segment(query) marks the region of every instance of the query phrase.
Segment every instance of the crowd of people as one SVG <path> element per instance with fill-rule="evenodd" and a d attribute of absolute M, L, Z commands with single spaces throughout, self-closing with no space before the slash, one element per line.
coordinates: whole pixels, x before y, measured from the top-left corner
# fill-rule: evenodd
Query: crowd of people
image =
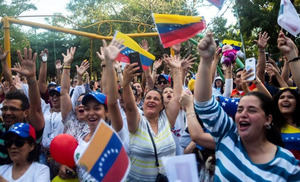
<path fill-rule="evenodd" d="M 193 55 L 181 58 L 181 44 L 172 45 L 175 55 L 164 55 L 141 73 L 137 63 L 127 64 L 123 70 L 121 64 L 115 60 L 124 47 L 121 40 L 112 40 L 108 45 L 105 40 L 97 53 L 102 69 L 100 80 L 89 80 L 87 73 L 89 62 L 85 59 L 80 65 L 76 65 L 76 76 L 71 78 L 71 67 L 77 47 L 72 47 L 62 54 L 64 62 L 56 61 L 56 79 L 49 81 L 47 73 L 48 49 L 40 52 L 41 62 L 37 80 L 36 69 L 37 53 L 33 53 L 31 49 L 24 48 L 23 53 L 17 51 L 19 63 L 10 69 L 6 62 L 7 51 L 0 50 L 0 56 L 3 74 L 0 91 L 1 100 L 0 145 L 0 182 L 26 181 L 41 182 L 62 179 L 76 179 L 80 181 L 98 181 L 81 166 L 72 167 L 56 162 L 51 156 L 49 148 L 52 140 L 58 135 L 64 133 L 71 135 L 79 142 L 73 156 L 76 164 L 87 147 L 93 136 L 99 123 L 103 121 L 110 125 L 120 137 L 130 159 L 130 169 L 125 181 L 167 181 L 166 173 L 161 161 L 163 157 L 182 155 L 193 153 L 196 155 L 199 181 L 300 181 L 300 99 L 299 95 L 300 79 L 300 58 L 296 44 L 281 31 L 278 35 L 277 46 L 281 53 L 282 68 L 270 57 L 266 56 L 265 50 L 268 44 L 269 35 L 265 32 L 259 34 L 257 42 L 258 56 L 255 71 L 238 68 L 234 63 L 223 65 L 224 80 L 216 71 L 221 58 L 220 51 L 214 40 L 212 33 L 208 33 L 198 43 L 200 58 L 197 72 L 193 73 L 191 69 L 195 62 Z M 148 52 L 149 48 L 147 41 L 143 40 L 141 46 Z M 256 79 L 249 80 L 254 74 Z"/>

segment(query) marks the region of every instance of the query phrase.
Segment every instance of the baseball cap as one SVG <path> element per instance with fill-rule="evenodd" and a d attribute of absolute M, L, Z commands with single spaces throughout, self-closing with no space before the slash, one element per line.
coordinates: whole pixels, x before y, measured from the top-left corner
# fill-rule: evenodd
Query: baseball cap
<path fill-rule="evenodd" d="M 105 105 L 107 104 L 107 100 L 106 95 L 100 92 L 94 91 L 92 92 L 91 92 L 85 95 L 83 99 L 82 100 L 82 104 L 84 105 L 88 104 L 87 103 L 90 99 L 94 99 L 95 100 L 101 104 Z"/>
<path fill-rule="evenodd" d="M 54 82 L 50 82 L 48 85 L 48 88 L 54 86 L 56 87 L 58 85 Z"/>
<path fill-rule="evenodd" d="M 171 76 L 164 74 L 160 74 L 158 77 L 158 81 L 161 77 L 162 78 L 166 80 L 170 83 L 171 83 Z"/>
<path fill-rule="evenodd" d="M 58 86 L 54 88 L 50 90 L 49 89 L 49 94 L 53 92 L 59 93 L 60 95 L 61 88 L 62 87 Z"/>
<path fill-rule="evenodd" d="M 36 140 L 36 135 L 35 130 L 30 124 L 26 123 L 16 123 L 12 125 L 6 133 L 5 135 L 10 134 L 8 133 L 13 133 L 17 135 L 22 138 L 26 138 L 31 137 L 35 140 Z"/>

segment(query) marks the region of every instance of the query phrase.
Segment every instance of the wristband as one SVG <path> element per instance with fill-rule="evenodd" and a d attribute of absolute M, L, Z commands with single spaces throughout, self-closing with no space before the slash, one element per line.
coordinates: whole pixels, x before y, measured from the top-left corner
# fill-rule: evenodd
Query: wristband
<path fill-rule="evenodd" d="M 63 68 L 64 69 L 71 69 L 71 66 L 64 65 Z"/>
<path fill-rule="evenodd" d="M 296 62 L 296 61 L 300 60 L 300 57 L 296 57 L 288 61 L 288 63 L 292 62 Z"/>
<path fill-rule="evenodd" d="M 42 61 L 45 62 L 47 62 L 47 58 L 48 58 L 46 54 L 45 53 L 42 57 Z"/>

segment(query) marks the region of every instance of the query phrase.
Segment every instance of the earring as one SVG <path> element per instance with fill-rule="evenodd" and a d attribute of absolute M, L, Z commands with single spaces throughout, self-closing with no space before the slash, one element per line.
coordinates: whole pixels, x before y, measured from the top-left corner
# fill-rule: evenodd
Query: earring
<path fill-rule="evenodd" d="M 271 129 L 271 124 L 267 124 L 269 125 L 265 125 L 266 129 L 269 130 Z"/>

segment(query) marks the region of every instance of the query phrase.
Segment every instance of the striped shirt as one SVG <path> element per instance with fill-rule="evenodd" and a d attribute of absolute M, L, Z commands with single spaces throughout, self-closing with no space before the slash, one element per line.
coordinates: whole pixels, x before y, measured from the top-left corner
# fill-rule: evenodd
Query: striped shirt
<path fill-rule="evenodd" d="M 146 181 L 148 182 L 155 181 L 158 172 L 163 173 L 165 172 L 161 167 L 161 158 L 169 156 L 175 156 L 176 146 L 173 138 L 168 119 L 164 110 L 160 115 L 158 122 L 158 132 L 159 133 L 155 134 L 149 124 L 149 127 L 155 143 L 157 151 L 160 168 L 160 172 L 155 164 L 155 157 L 154 150 L 147 128 L 148 120 L 140 113 L 140 120 L 138 129 L 135 134 L 130 134 L 129 145 L 129 155 L 131 162 L 131 168 L 128 176 L 127 181 L 140 181 L 138 182 Z"/>
<path fill-rule="evenodd" d="M 256 164 L 251 161 L 245 149 L 237 132 L 236 126 L 234 122 L 224 111 L 216 100 L 213 98 L 205 102 L 199 102 L 195 101 L 195 110 L 203 122 L 205 127 L 210 131 L 216 142 L 216 162 L 215 177 L 214 181 L 261 181 L 259 182 L 274 181 L 278 182 L 287 181 L 300 181 L 300 170 L 299 163 L 289 151 L 278 146 L 274 159 L 269 162 L 264 164 Z"/>

